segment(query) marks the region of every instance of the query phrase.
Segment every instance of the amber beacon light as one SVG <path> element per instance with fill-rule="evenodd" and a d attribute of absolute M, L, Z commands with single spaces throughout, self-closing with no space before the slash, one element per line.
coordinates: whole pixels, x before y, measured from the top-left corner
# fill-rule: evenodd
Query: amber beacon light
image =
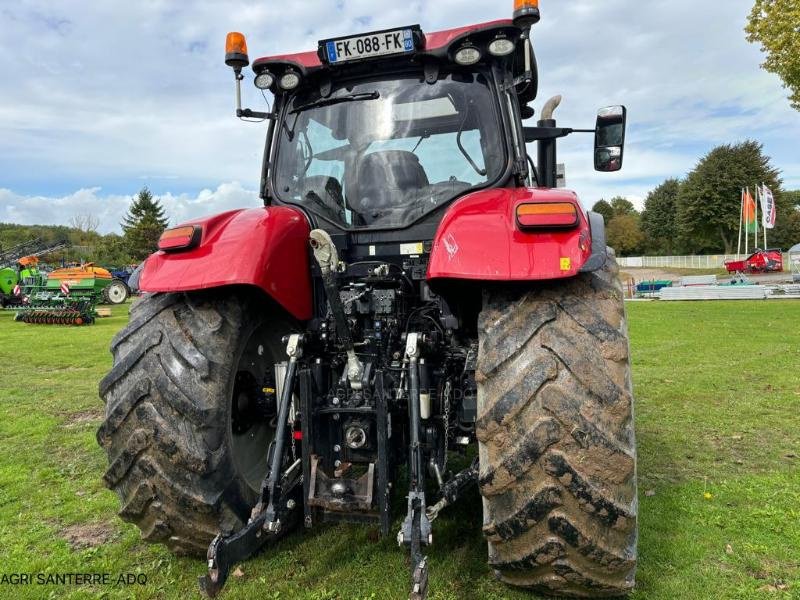
<path fill-rule="evenodd" d="M 226 50 L 225 61 L 228 66 L 240 70 L 248 65 L 249 61 L 245 36 L 241 33 L 237 32 L 231 32 L 227 34 L 226 43 Z"/>
<path fill-rule="evenodd" d="M 539 0 L 515 0 L 514 5 L 514 24 L 522 28 L 526 29 L 540 21 Z"/>

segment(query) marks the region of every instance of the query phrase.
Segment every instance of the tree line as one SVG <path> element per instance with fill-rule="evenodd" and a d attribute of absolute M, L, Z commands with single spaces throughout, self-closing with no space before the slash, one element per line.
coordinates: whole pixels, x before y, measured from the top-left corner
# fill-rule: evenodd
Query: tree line
<path fill-rule="evenodd" d="M 91 262 L 98 265 L 116 267 L 137 264 L 156 250 L 159 237 L 169 224 L 164 209 L 158 199 L 154 197 L 148 188 L 144 187 L 132 200 L 130 207 L 121 224 L 122 235 L 114 233 L 103 235 L 98 232 L 99 220 L 92 214 L 72 215 L 68 226 L 24 225 L 0 223 L 0 251 L 36 238 L 48 243 L 68 242 L 68 247 L 45 256 L 46 261 L 53 264 Z"/>
<path fill-rule="evenodd" d="M 741 188 L 765 184 L 774 192 L 778 216 L 776 227 L 768 233 L 769 246 L 787 249 L 800 241 L 800 191 L 783 191 L 779 173 L 764 154 L 762 145 L 754 141 L 746 141 L 740 144 L 719 146 L 703 157 L 685 179 L 668 178 L 648 194 L 641 212 L 625 197 L 617 197 L 596 202 L 592 209 L 605 217 L 608 243 L 621 255 L 730 254 L 737 250 Z M 92 215 L 74 215 L 67 226 L 29 226 L 0 223 L 0 251 L 34 238 L 42 238 L 45 242 L 68 241 L 71 247 L 46 257 L 49 262 L 86 262 L 115 267 L 139 263 L 156 250 L 159 237 L 168 224 L 164 208 L 145 186 L 132 200 L 131 205 L 121 224 L 122 234 L 101 235 L 97 231 L 98 219 Z"/>
<path fill-rule="evenodd" d="M 774 168 L 759 143 L 750 140 L 737 144 L 727 144 L 715 148 L 700 160 L 693 170 L 683 179 L 669 178 L 649 193 L 640 212 L 626 198 L 616 197 L 609 201 L 599 200 L 592 209 L 603 215 L 606 221 L 608 243 L 620 255 L 634 255 L 731 254 L 737 252 L 741 190 L 748 187 L 755 198 L 754 186 L 766 184 L 774 194 L 778 216 L 775 228 L 768 231 L 768 246 L 786 249 L 800 242 L 800 190 L 792 191 L 783 190 L 778 170 Z"/>

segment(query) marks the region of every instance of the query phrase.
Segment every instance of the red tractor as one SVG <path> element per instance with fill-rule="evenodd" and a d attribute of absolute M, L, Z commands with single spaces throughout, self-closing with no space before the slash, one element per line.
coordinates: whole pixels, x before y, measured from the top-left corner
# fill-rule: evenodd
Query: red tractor
<path fill-rule="evenodd" d="M 140 526 L 144 539 L 165 544 L 175 552 L 207 555 L 209 571 L 200 584 L 210 597 L 219 593 L 233 567 L 297 527 L 335 521 L 373 525 L 387 536 L 396 522 L 398 543 L 411 554 L 411 598 L 426 598 L 428 583 L 427 547 L 434 543 L 434 520 L 473 485 L 483 497 L 483 526 L 491 569 L 507 584 L 568 596 L 617 596 L 634 586 L 637 534 L 636 457 L 628 341 L 622 291 L 613 254 L 606 246 L 602 216 L 584 210 L 574 192 L 556 189 L 556 139 L 580 130 L 595 134 L 595 169 L 609 172 L 622 167 L 626 113 L 622 106 L 600 110 L 595 130 L 558 128 L 552 114 L 560 98 L 547 102 L 536 126 L 524 126 L 537 93 L 538 73 L 529 31 L 540 18 L 537 0 L 516 0 L 514 18 L 433 33 L 414 26 L 321 41 L 317 51 L 258 59 L 253 63 L 256 87 L 274 93 L 274 107 L 268 114 L 240 108 L 242 69 L 250 64 L 243 35 L 229 34 L 226 60 L 235 73 L 238 117 L 268 121 L 260 190 L 265 207 L 231 211 L 169 229 L 133 280 L 146 295 L 132 310 L 130 323 L 112 342 L 114 365 L 99 387 L 107 409 L 97 439 L 110 458 L 104 482 L 121 497 L 121 517 Z M 525 145 L 539 143 L 536 165 Z"/>

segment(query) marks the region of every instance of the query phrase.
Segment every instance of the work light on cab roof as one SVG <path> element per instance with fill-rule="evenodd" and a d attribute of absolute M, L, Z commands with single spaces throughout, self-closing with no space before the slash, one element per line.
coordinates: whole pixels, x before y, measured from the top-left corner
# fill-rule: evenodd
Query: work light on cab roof
<path fill-rule="evenodd" d="M 331 69 L 382 59 L 408 58 L 425 62 L 426 57 L 443 57 L 461 67 L 467 68 L 492 60 L 511 59 L 519 54 L 523 70 L 521 83 L 530 84 L 531 97 L 535 97 L 536 85 L 535 60 L 528 30 L 541 19 L 537 0 L 513 0 L 513 20 L 488 23 L 483 26 L 426 34 L 418 24 L 362 34 L 321 40 L 316 53 L 301 53 L 256 60 L 253 66 L 256 73 L 254 84 L 257 89 L 278 94 L 289 93 L 309 84 L 309 78 L 318 70 Z M 232 32 L 227 35 L 225 63 L 234 69 L 236 80 L 236 113 L 239 118 L 276 119 L 274 114 L 257 112 L 241 108 L 241 70 L 249 64 L 245 36 L 238 32 Z M 526 107 L 522 107 L 524 117 L 533 113 Z"/>

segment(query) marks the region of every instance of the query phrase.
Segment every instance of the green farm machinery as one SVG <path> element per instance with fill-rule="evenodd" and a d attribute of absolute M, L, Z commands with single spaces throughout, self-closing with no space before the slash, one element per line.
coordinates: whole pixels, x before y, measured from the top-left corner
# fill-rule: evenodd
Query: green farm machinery
<path fill-rule="evenodd" d="M 63 241 L 52 243 L 48 243 L 36 238 L 15 246 L 5 251 L 0 251 L 0 307 L 11 308 L 25 304 L 24 299 L 29 296 L 30 290 L 43 286 L 46 279 L 45 275 L 38 268 L 38 257 L 66 248 L 68 244 Z"/>
<path fill-rule="evenodd" d="M 78 267 L 59 269 L 48 274 L 47 279 L 41 278 L 38 283 L 25 289 L 25 303 L 17 308 L 16 320 L 28 323 L 40 324 L 83 325 L 93 323 L 97 315 L 96 307 L 102 300 L 107 299 L 107 291 L 114 281 L 112 276 L 108 270 L 88 264 Z"/>
<path fill-rule="evenodd" d="M 120 304 L 126 301 L 130 293 L 125 279 L 114 275 L 106 269 L 89 264 L 48 271 L 39 267 L 39 257 L 66 248 L 67 242 L 48 243 L 36 238 L 0 252 L 0 308 L 16 311 L 16 320 L 29 323 L 46 324 L 70 324 L 79 325 L 92 323 L 96 317 L 98 304 Z"/>

